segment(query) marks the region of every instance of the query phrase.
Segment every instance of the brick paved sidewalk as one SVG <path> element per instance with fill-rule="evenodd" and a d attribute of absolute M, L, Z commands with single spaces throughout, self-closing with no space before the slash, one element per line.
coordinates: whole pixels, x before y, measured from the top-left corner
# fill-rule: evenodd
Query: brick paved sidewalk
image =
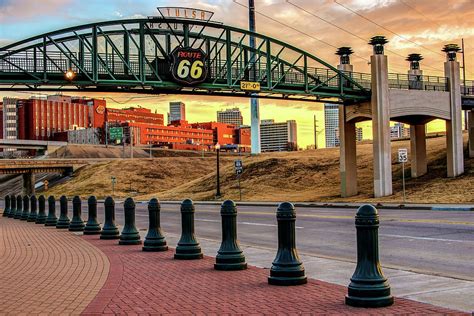
<path fill-rule="evenodd" d="M 386 314 L 463 314 L 459 312 L 422 303 L 396 298 L 394 306 L 378 309 L 363 309 L 346 306 L 343 301 L 347 288 L 315 280 L 309 280 L 308 284 L 294 287 L 285 287 L 271 286 L 267 284 L 268 270 L 252 267 L 244 271 L 215 271 L 213 267 L 214 259 L 206 256 L 203 260 L 181 261 L 173 259 L 174 249 L 160 253 L 141 252 L 141 246 L 119 246 L 116 241 L 104 241 L 92 236 L 84 236 L 85 239 L 103 251 L 109 258 L 111 265 L 109 278 L 100 292 L 83 313 L 83 315 L 110 314 L 175 314 L 179 315 L 194 314 L 203 315 L 214 314 L 266 314 L 270 315 L 279 314 L 371 314 L 375 315 Z"/>
<path fill-rule="evenodd" d="M 49 228 L 44 226 L 8 218 L 0 217 L 0 315 L 8 314 L 12 315 L 56 314 L 80 314 L 96 295 L 102 287 L 107 279 L 109 270 L 109 263 L 107 258 L 102 252 L 79 236 L 67 231 L 60 231 L 53 227 Z"/>

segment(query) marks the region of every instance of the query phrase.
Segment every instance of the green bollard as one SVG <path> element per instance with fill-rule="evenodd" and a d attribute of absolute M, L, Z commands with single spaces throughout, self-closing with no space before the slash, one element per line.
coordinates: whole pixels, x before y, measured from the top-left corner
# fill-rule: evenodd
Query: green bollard
<path fill-rule="evenodd" d="M 100 225 L 97 220 L 97 200 L 95 196 L 90 196 L 88 200 L 88 220 L 84 229 L 84 234 L 87 235 L 94 235 L 101 234 L 101 229 Z"/>
<path fill-rule="evenodd" d="M 27 222 L 35 222 L 37 217 L 37 200 L 35 195 L 32 195 L 30 198 L 30 213 L 27 219 Z"/>
<path fill-rule="evenodd" d="M 49 196 L 48 199 L 48 215 L 45 221 L 45 226 L 56 226 L 57 222 L 56 211 L 56 202 L 54 196 Z"/>
<path fill-rule="evenodd" d="M 69 228 L 70 224 L 70 220 L 68 216 L 68 202 L 67 197 L 63 195 L 63 196 L 60 197 L 60 216 L 57 222 L 56 227 L 58 229 L 65 229 Z"/>
<path fill-rule="evenodd" d="M 5 197 L 5 206 L 3 212 L 3 217 L 8 217 L 10 210 L 10 197 L 11 196 L 7 195 Z"/>
<path fill-rule="evenodd" d="M 165 237 L 162 233 L 160 225 L 160 210 L 161 208 L 159 202 L 155 197 L 149 201 L 148 205 L 149 217 L 149 229 L 144 242 L 143 251 L 167 251 L 168 249 L 167 243 Z"/>
<path fill-rule="evenodd" d="M 195 237 L 194 232 L 194 218 L 195 208 L 192 200 L 187 199 L 182 202 L 181 206 L 182 228 L 182 233 L 180 239 L 176 248 L 176 252 L 174 256 L 175 259 L 189 260 L 194 259 L 203 259 L 203 254 L 199 243 Z"/>
<path fill-rule="evenodd" d="M 104 202 L 105 214 L 105 219 L 103 227 L 101 234 L 100 239 L 106 239 L 104 240 L 113 239 L 118 239 L 120 238 L 120 234 L 118 229 L 115 224 L 115 203 L 112 197 L 107 197 Z"/>
<path fill-rule="evenodd" d="M 40 195 L 40 196 L 38 199 L 38 214 L 36 218 L 35 224 L 45 224 L 45 222 L 47 218 L 47 216 L 45 212 L 45 207 L 46 201 L 44 195 Z"/>
<path fill-rule="evenodd" d="M 21 195 L 18 195 L 16 198 L 16 200 L 17 208 L 13 218 L 16 219 L 21 219 L 21 216 L 23 212 L 23 200 Z"/>
<path fill-rule="evenodd" d="M 28 195 L 25 195 L 23 198 L 23 211 L 21 215 L 20 220 L 25 221 L 27 220 L 30 212 L 30 199 Z"/>
<path fill-rule="evenodd" d="M 392 305 L 394 301 L 387 278 L 383 274 L 379 258 L 378 236 L 379 218 L 377 209 L 371 205 L 363 205 L 358 210 L 355 219 L 357 234 L 357 265 L 348 288 L 348 294 L 345 298 L 345 304 L 356 307 L 383 307 Z"/>
<path fill-rule="evenodd" d="M 296 246 L 296 237 L 295 230 L 296 212 L 293 204 L 286 202 L 279 204 L 276 215 L 278 224 L 278 249 L 277 254 L 273 262 L 268 279 L 268 283 L 272 285 L 281 285 L 283 286 L 307 284 L 307 279 L 302 262 L 300 261 Z"/>
<path fill-rule="evenodd" d="M 124 207 L 125 223 L 124 227 L 120 236 L 119 245 L 136 245 L 141 244 L 140 236 L 138 231 L 135 225 L 135 204 L 132 198 L 127 198 L 124 203 Z"/>
<path fill-rule="evenodd" d="M 81 200 L 79 196 L 75 196 L 73 199 L 73 217 L 70 223 L 69 227 L 69 231 L 84 231 L 84 227 L 85 227 L 84 223 L 81 217 L 82 210 L 81 209 Z"/>
<path fill-rule="evenodd" d="M 247 264 L 245 261 L 245 257 L 239 246 L 237 238 L 237 225 L 236 221 L 237 213 L 235 201 L 229 200 L 225 200 L 221 206 L 222 228 L 222 241 L 216 257 L 216 262 L 214 266 L 215 270 L 242 270 L 247 269 Z"/>
<path fill-rule="evenodd" d="M 14 218 L 14 216 L 16 213 L 17 206 L 16 205 L 16 201 L 17 201 L 15 196 L 13 195 L 11 195 L 10 198 L 10 210 L 8 216 L 8 218 Z"/>

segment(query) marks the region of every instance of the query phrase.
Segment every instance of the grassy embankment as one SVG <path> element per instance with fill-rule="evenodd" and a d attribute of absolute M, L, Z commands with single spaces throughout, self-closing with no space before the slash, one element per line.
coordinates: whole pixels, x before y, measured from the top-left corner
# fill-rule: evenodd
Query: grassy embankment
<path fill-rule="evenodd" d="M 339 149 L 323 149 L 306 151 L 263 154 L 256 157 L 243 157 L 244 169 L 241 179 L 243 201 L 305 201 L 328 202 L 335 201 L 358 202 L 402 202 L 402 182 L 401 165 L 397 163 L 392 164 L 394 196 L 373 199 L 373 174 L 372 143 L 357 145 L 358 183 L 359 195 L 344 199 L 340 198 L 339 161 Z M 141 199 L 156 197 L 162 200 L 181 200 L 185 198 L 191 198 L 195 200 L 214 200 L 216 180 L 214 157 L 201 158 L 198 154 L 193 157 L 163 157 L 152 159 L 119 160 L 95 163 L 78 170 L 72 180 L 53 187 L 46 193 L 58 195 L 62 194 L 87 196 L 93 194 L 101 198 L 112 194 L 110 176 L 116 177 L 115 197 L 124 197 L 133 195 Z M 410 177 L 410 164 L 406 164 L 406 176 L 407 202 L 422 203 L 474 203 L 474 159 L 467 159 L 465 163 L 465 174 L 455 179 L 446 179 L 446 168 L 445 137 L 427 139 L 428 157 L 428 174 L 416 179 Z M 233 167 L 234 157 L 223 157 L 221 163 L 221 189 L 224 199 L 233 199 L 238 200 L 239 194 Z M 395 162 L 398 148 L 409 148 L 409 141 L 392 142 L 392 161 Z"/>

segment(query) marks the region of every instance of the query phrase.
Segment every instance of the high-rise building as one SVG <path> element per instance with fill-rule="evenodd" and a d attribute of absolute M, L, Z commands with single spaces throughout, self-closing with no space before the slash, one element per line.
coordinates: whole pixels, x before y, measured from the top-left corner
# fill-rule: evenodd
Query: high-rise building
<path fill-rule="evenodd" d="M 185 109 L 185 105 L 183 102 L 179 101 L 177 102 L 171 102 L 169 103 L 168 124 L 171 124 L 171 122 L 176 121 L 186 121 Z"/>
<path fill-rule="evenodd" d="M 393 127 L 392 125 L 390 128 L 390 133 L 391 139 L 395 139 L 406 138 L 410 137 L 410 129 L 409 127 L 407 128 L 404 123 L 396 122 Z"/>
<path fill-rule="evenodd" d="M 223 111 L 218 111 L 217 114 L 217 122 L 225 123 L 234 125 L 239 126 L 243 125 L 243 118 L 241 112 L 238 108 L 233 108 L 231 109 L 227 109 Z"/>
<path fill-rule="evenodd" d="M 3 123 L 3 139 L 18 139 L 17 122 L 17 99 L 13 98 L 3 98 L 3 115 L 2 119 Z"/>
<path fill-rule="evenodd" d="M 285 122 L 275 123 L 274 120 L 262 120 L 260 127 L 261 148 L 262 152 L 277 151 L 293 151 L 298 149 L 297 144 L 297 124 L 295 120 L 289 120 Z"/>
<path fill-rule="evenodd" d="M 339 136 L 339 105 L 333 104 L 324 104 L 325 131 L 325 138 L 326 148 L 334 147 L 338 147 L 340 145 Z"/>
<path fill-rule="evenodd" d="M 356 127 L 356 141 L 360 142 L 361 141 L 363 140 L 363 131 L 362 127 Z"/>

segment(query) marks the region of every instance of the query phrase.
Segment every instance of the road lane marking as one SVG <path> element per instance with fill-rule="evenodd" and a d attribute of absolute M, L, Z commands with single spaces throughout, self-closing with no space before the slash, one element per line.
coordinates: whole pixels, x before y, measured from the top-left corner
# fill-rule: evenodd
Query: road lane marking
<path fill-rule="evenodd" d="M 257 226 L 276 227 L 278 226 L 275 224 L 258 223 L 246 222 L 237 222 L 237 224 L 248 225 Z M 195 219 L 196 221 L 209 222 L 215 222 L 219 223 L 221 222 L 220 220 L 202 219 Z M 302 229 L 305 227 L 297 226 L 294 228 L 298 229 Z"/>
<path fill-rule="evenodd" d="M 417 223 L 435 224 L 458 225 L 474 226 L 474 222 L 459 221 L 455 221 L 432 219 L 404 219 L 391 217 L 379 216 L 381 222 L 383 222 Z M 328 215 L 306 214 L 297 214 L 297 218 L 309 218 L 332 219 L 354 219 L 354 216 L 344 215 Z M 253 215 L 257 215 L 276 216 L 274 212 L 248 211 L 239 211 L 238 214 Z M 167 210 L 167 212 L 179 212 L 179 210 Z M 206 211 L 209 213 L 214 213 L 218 214 L 218 212 L 210 211 Z"/>
<path fill-rule="evenodd" d="M 388 237 L 403 238 L 421 240 L 437 241 L 450 242 L 471 243 L 474 241 L 464 240 L 457 240 L 438 238 L 425 237 L 407 236 L 403 235 L 383 234 L 379 234 L 379 236 Z"/>

